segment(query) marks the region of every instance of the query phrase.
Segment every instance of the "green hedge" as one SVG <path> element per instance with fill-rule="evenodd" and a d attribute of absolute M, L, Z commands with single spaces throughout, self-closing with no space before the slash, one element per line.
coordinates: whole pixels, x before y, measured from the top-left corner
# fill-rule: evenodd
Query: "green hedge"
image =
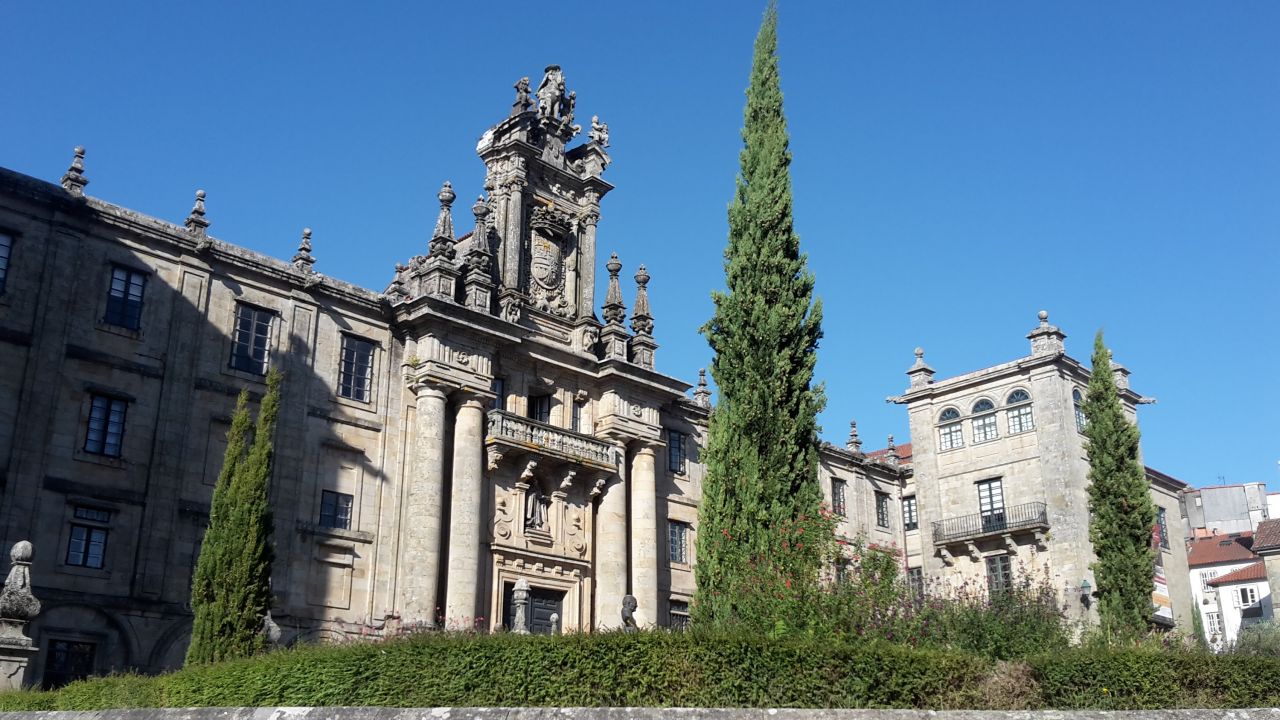
<path fill-rule="evenodd" d="M 247 706 L 590 706 L 1002 708 L 1042 707 L 1124 709 L 1179 707 L 1254 707 L 1280 705 L 1280 659 L 1151 650 L 1070 649 L 1029 659 L 1025 665 L 998 665 L 967 654 L 845 639 L 768 638 L 739 635 L 653 632 L 628 635 L 617 633 L 555 637 L 427 635 L 392 642 L 303 648 L 238 661 L 195 667 L 156 677 L 122 675 L 75 683 L 59 691 L 0 693 L 0 710 L 83 710 L 136 707 Z"/>

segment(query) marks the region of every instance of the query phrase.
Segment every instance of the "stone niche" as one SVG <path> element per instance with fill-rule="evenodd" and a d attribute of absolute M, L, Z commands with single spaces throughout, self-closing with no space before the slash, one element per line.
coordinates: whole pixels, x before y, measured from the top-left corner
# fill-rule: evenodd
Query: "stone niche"
<path fill-rule="evenodd" d="M 591 487 L 600 471 L 585 469 L 569 463 L 557 463 L 532 455 L 525 455 L 494 470 L 492 539 L 493 545 L 586 563 L 590 553 L 592 532 Z"/>

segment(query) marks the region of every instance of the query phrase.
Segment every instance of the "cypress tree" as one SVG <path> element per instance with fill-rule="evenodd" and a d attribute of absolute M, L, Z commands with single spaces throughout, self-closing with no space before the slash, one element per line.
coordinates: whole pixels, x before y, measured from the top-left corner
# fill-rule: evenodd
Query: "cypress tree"
<path fill-rule="evenodd" d="M 1124 415 L 1114 378 L 1109 353 L 1100 330 L 1095 339 L 1091 376 L 1084 405 L 1086 446 L 1089 463 L 1090 536 L 1097 559 L 1092 565 L 1098 590 L 1101 627 L 1106 635 L 1115 638 L 1132 638 L 1144 632 L 1152 612 L 1153 569 L 1152 532 L 1157 517 L 1143 466 L 1139 459 L 1139 430 Z"/>
<path fill-rule="evenodd" d="M 735 196 L 728 209 L 729 239 L 725 253 L 726 291 L 713 293 L 715 313 L 702 330 L 715 353 L 711 370 L 720 394 L 710 421 L 698 543 L 696 614 L 699 621 L 716 623 L 734 620 L 734 601 L 752 569 L 784 562 L 777 532 L 785 523 L 819 512 L 822 495 L 816 476 L 818 443 L 816 415 L 824 403 L 822 389 L 812 385 L 818 342 L 821 336 L 821 303 L 814 298 L 814 281 L 793 226 L 789 143 L 778 66 L 776 5 L 769 4 L 756 40 L 744 115 L 743 142 Z M 817 561 L 793 569 L 796 581 L 817 581 Z"/>
<path fill-rule="evenodd" d="M 191 603 L 194 614 L 192 640 L 187 653 L 187 664 L 213 662 L 252 655 L 263 648 L 262 622 L 271 605 L 270 573 L 273 556 L 272 536 L 273 520 L 268 495 L 275 427 L 278 414 L 281 375 L 273 370 L 267 377 L 268 390 L 261 403 L 256 429 L 250 419 L 247 390 L 240 393 L 227 437 L 227 445 L 222 469 L 214 489 L 210 518 L 193 578 Z"/>

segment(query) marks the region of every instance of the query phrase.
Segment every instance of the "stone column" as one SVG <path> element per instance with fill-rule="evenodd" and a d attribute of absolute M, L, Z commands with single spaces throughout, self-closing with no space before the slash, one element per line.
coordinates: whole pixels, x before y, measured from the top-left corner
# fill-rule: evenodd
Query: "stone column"
<path fill-rule="evenodd" d="M 658 616 L 658 528 L 657 495 L 654 445 L 643 443 L 636 448 L 632 461 L 630 474 L 631 520 L 631 593 L 638 600 L 637 624 L 642 628 L 656 625 Z"/>
<path fill-rule="evenodd" d="M 400 574 L 402 578 L 403 618 L 406 623 L 422 623 L 435 627 L 440 608 L 438 586 L 440 564 L 444 474 L 444 442 L 446 426 L 445 406 L 446 402 L 445 387 L 424 383 L 416 386 L 417 406 L 411 441 L 412 455 L 403 523 L 404 535 Z"/>
<path fill-rule="evenodd" d="M 622 475 L 617 475 L 609 479 L 599 503 L 595 525 L 595 580 L 594 605 L 595 627 L 598 631 L 621 628 L 620 612 L 623 598 L 627 593 L 627 542 L 626 485 Z"/>
<path fill-rule="evenodd" d="M 481 569 L 484 498 L 484 479 L 482 459 L 485 422 L 484 403 L 478 396 L 465 395 L 459 404 L 455 420 L 448 575 L 445 614 L 447 628 L 465 630 L 474 629 L 477 615 L 478 589 Z"/>

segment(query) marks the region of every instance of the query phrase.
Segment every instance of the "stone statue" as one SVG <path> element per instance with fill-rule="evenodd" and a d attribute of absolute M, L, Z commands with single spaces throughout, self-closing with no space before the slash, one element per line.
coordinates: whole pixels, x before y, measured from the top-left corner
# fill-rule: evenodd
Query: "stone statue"
<path fill-rule="evenodd" d="M 632 595 L 624 595 L 622 603 L 621 617 L 622 619 L 624 632 L 630 633 L 638 631 L 638 626 L 634 617 L 634 613 L 638 607 L 637 599 Z"/>
<path fill-rule="evenodd" d="M 269 609 L 262 619 L 262 626 L 260 630 L 266 643 L 269 648 L 274 648 L 279 646 L 282 635 L 282 631 L 278 624 L 274 622 Z"/>
<path fill-rule="evenodd" d="M 549 500 L 542 493 L 537 481 L 531 483 L 526 495 L 526 514 L 525 527 L 529 530 L 540 530 L 546 528 Z"/>
<path fill-rule="evenodd" d="M 565 82 L 560 67 L 556 65 L 550 65 L 545 70 L 544 76 L 536 92 L 539 117 L 559 118 L 564 101 Z"/>
<path fill-rule="evenodd" d="M 593 116 L 591 122 L 591 129 L 588 134 L 589 140 L 595 143 L 601 147 L 609 147 L 609 133 L 608 124 L 599 121 L 598 116 Z"/>
<path fill-rule="evenodd" d="M 0 594 L 0 619 L 24 623 L 32 619 L 40 612 L 41 606 L 39 601 L 32 595 L 29 568 L 33 554 L 33 545 L 27 541 L 19 541 L 13 545 L 10 554 L 12 565 Z"/>
<path fill-rule="evenodd" d="M 523 113 L 528 110 L 533 104 L 530 95 L 530 82 L 528 77 L 523 77 L 513 86 L 516 91 L 516 99 L 513 103 L 512 115 Z"/>

